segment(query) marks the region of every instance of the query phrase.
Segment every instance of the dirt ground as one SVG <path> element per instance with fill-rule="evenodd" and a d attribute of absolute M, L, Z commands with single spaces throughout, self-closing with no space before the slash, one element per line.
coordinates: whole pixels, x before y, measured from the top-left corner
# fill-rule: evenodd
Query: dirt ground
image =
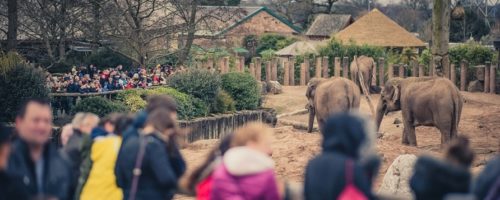
<path fill-rule="evenodd" d="M 487 161 L 499 151 L 500 147 L 500 96 L 487 94 L 462 92 L 466 102 L 463 107 L 461 119 L 459 126 L 459 134 L 469 136 L 473 149 L 477 155 L 471 170 L 476 174 L 482 169 Z M 321 138 L 318 132 L 309 134 L 305 131 L 296 129 L 279 123 L 275 129 L 275 139 L 273 143 L 273 158 L 276 163 L 276 171 L 280 177 L 291 181 L 302 182 L 304 170 L 308 160 L 320 152 L 319 145 Z M 379 186 L 388 167 L 397 156 L 403 154 L 427 154 L 439 157 L 443 154 L 440 142 L 440 135 L 437 129 L 433 127 L 418 127 L 416 131 L 417 135 L 418 147 L 410 147 L 401 144 L 402 124 L 393 124 L 396 118 L 401 120 L 401 112 L 396 112 L 384 117 L 380 130 L 384 136 L 377 140 L 377 150 L 383 161 L 375 186 Z M 284 88 L 284 94 L 266 96 L 264 107 L 275 108 L 279 114 L 288 113 L 303 109 L 306 103 L 305 91 L 307 87 L 292 86 Z M 208 152 L 217 142 L 216 140 L 198 141 L 188 145 L 182 152 L 188 164 L 188 173 L 202 162 Z M 284 119 L 307 124 L 307 114 L 301 115 L 284 117 Z M 364 96 L 361 101 L 361 111 L 370 115 L 370 109 Z M 379 95 L 375 94 L 370 96 L 375 107 L 377 103 Z M 184 197 L 178 197 L 175 199 L 191 199 Z"/>

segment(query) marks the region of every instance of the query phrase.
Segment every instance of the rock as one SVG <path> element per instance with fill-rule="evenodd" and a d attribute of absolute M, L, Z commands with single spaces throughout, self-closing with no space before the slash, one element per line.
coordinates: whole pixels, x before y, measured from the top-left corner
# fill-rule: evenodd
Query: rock
<path fill-rule="evenodd" d="M 266 93 L 267 95 L 267 83 L 262 81 L 263 82 L 259 82 L 259 85 L 261 90 L 261 94 L 265 95 Z"/>
<path fill-rule="evenodd" d="M 409 181 L 413 173 L 414 165 L 417 159 L 417 156 L 410 154 L 404 154 L 397 157 L 390 166 L 387 171 L 384 177 L 381 185 L 379 189 L 379 193 L 386 195 L 391 195 L 398 196 L 402 197 L 406 199 L 412 198 L 412 192 L 409 185 Z"/>
<path fill-rule="evenodd" d="M 268 82 L 267 83 L 267 92 L 273 94 L 281 94 L 283 91 L 282 87 L 280 83 L 276 81 L 270 81 Z"/>
<path fill-rule="evenodd" d="M 401 124 L 402 122 L 399 118 L 395 118 L 394 122 L 392 123 L 395 124 Z"/>
<path fill-rule="evenodd" d="M 468 86 L 467 91 L 470 92 L 483 92 L 484 88 L 483 83 L 481 81 L 475 80 L 473 81 L 471 81 Z"/>

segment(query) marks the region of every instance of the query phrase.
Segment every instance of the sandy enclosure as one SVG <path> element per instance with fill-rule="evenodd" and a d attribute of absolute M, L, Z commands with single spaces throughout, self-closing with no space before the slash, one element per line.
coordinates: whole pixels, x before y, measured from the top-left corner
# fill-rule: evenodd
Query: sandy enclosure
<path fill-rule="evenodd" d="M 500 150 L 500 96 L 487 94 L 462 92 L 466 102 L 463 108 L 459 129 L 459 133 L 468 136 L 471 140 L 472 146 L 477 155 L 471 170 L 476 173 L 482 169 L 487 160 Z M 279 123 L 275 130 L 275 138 L 273 144 L 273 158 L 276 163 L 276 171 L 281 178 L 293 181 L 302 182 L 305 167 L 309 159 L 313 157 L 320 152 L 320 145 L 321 138 L 318 132 L 309 133 Z M 401 144 L 402 124 L 393 124 L 396 118 L 401 120 L 401 112 L 396 112 L 384 117 L 380 130 L 384 136 L 377 140 L 377 150 L 383 161 L 376 182 L 375 187 L 379 186 L 387 169 L 394 159 L 399 155 L 408 153 L 417 155 L 428 154 L 439 157 L 442 153 L 440 142 L 440 134 L 435 127 L 418 127 L 416 131 L 417 135 L 418 147 L 410 147 Z M 307 101 L 305 95 L 306 86 L 284 87 L 284 94 L 266 96 L 264 106 L 275 108 L 279 114 L 292 112 L 298 110 L 303 109 Z M 204 140 L 189 144 L 182 152 L 188 164 L 188 173 L 202 162 L 211 148 L 217 144 L 217 140 Z M 308 115 L 287 116 L 284 119 L 306 124 Z M 363 96 L 361 102 L 361 112 L 370 114 L 370 110 L 366 100 Z M 375 107 L 378 102 L 379 95 L 375 94 L 371 96 Z M 193 198 L 179 196 L 175 199 L 191 199 Z"/>

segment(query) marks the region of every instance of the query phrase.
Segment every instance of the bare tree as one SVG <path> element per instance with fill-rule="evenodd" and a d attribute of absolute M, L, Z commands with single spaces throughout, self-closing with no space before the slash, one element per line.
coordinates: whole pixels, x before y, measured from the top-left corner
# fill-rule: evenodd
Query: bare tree
<path fill-rule="evenodd" d="M 7 41 L 7 45 L 6 47 L 7 51 L 11 51 L 16 49 L 17 43 L 17 39 L 18 19 L 18 13 L 17 4 L 18 6 L 17 0 L 8 0 L 7 2 L 8 16 L 8 20 Z"/>

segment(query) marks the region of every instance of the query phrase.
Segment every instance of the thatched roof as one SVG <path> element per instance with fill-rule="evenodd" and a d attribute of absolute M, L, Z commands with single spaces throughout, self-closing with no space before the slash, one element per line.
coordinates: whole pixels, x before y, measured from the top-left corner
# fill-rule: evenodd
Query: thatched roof
<path fill-rule="evenodd" d="M 281 56 L 296 56 L 305 54 L 310 53 L 314 54 L 318 54 L 319 47 L 324 44 L 325 44 L 325 42 L 319 41 L 298 41 L 276 52 L 275 53 L 276 55 Z"/>
<path fill-rule="evenodd" d="M 423 41 L 422 41 L 392 20 L 377 9 L 373 9 L 373 10 L 360 18 L 352 24 L 336 34 L 335 38 L 346 43 L 352 40 L 358 44 L 365 44 L 386 47 L 424 47 L 425 45 Z"/>
<path fill-rule="evenodd" d="M 333 14 L 320 14 L 315 17 L 315 18 L 314 22 L 313 22 L 308 30 L 305 35 L 310 36 L 319 36 L 330 37 L 331 35 L 336 33 L 343 29 L 349 25 L 354 21 L 351 15 Z"/>

